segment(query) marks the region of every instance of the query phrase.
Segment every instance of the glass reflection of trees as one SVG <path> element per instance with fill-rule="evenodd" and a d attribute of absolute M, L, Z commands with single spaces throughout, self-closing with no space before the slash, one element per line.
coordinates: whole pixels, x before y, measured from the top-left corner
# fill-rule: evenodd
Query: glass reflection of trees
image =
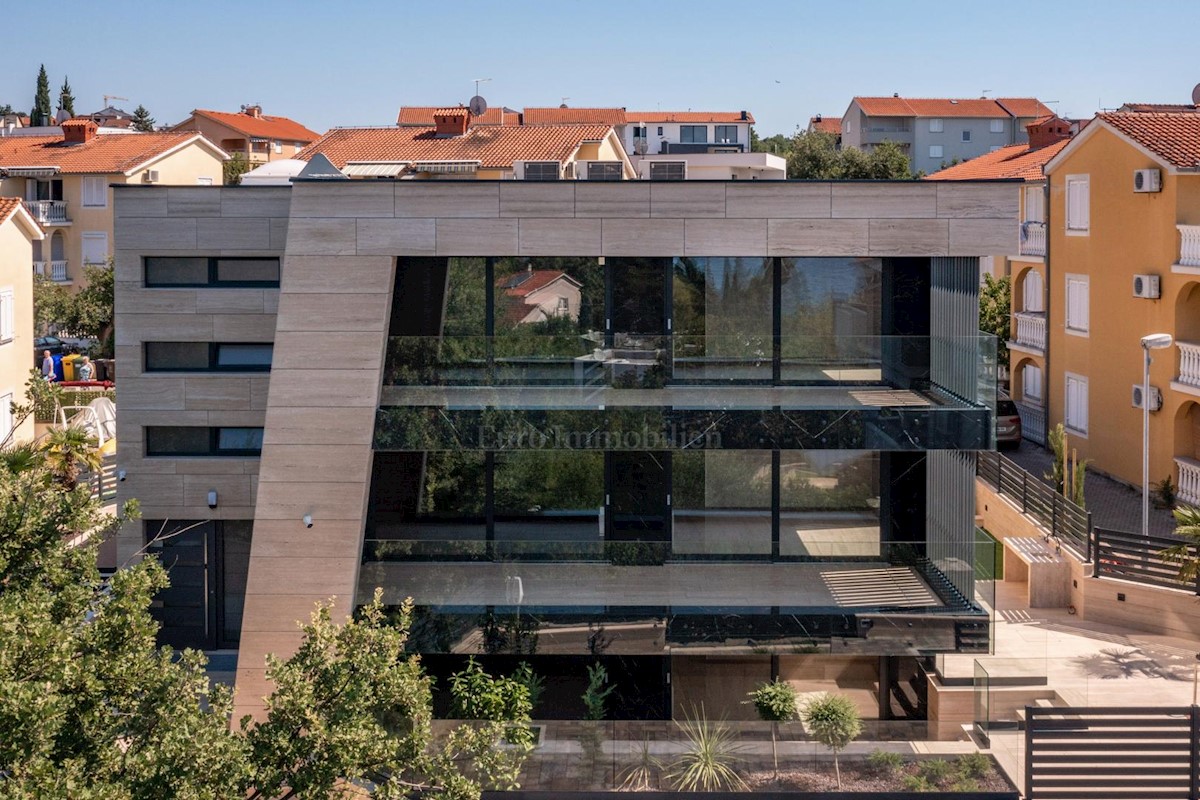
<path fill-rule="evenodd" d="M 881 331 L 882 285 L 882 261 L 870 258 L 785 258 L 780 260 L 781 278 L 780 309 L 781 351 L 781 376 L 783 380 L 818 380 L 828 377 L 825 369 L 877 365 L 880 357 L 878 337 Z"/>
<path fill-rule="evenodd" d="M 782 451 L 780 459 L 780 537 L 781 555 L 824 556 L 874 556 L 880 554 L 880 502 L 879 455 L 876 451 Z"/>
<path fill-rule="evenodd" d="M 714 556 L 755 554 L 768 556 L 771 552 L 772 463 L 770 451 L 686 451 L 672 455 L 673 548 L 676 553 Z"/>
<path fill-rule="evenodd" d="M 773 259 L 764 258 L 713 258 L 675 258 L 673 269 L 674 378 L 678 379 L 771 380 L 772 336 Z"/>

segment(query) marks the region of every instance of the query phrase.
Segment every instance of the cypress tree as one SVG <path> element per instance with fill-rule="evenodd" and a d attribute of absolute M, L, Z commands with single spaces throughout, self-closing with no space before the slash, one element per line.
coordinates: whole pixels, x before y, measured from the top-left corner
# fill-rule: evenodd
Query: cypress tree
<path fill-rule="evenodd" d="M 50 124 L 53 111 L 51 106 L 48 77 L 43 63 L 40 68 L 37 79 L 35 101 L 30 116 L 32 126 L 44 126 Z"/>
<path fill-rule="evenodd" d="M 75 117 L 74 97 L 67 77 L 64 77 L 64 82 L 60 91 L 59 107 L 66 111 L 70 117 Z"/>

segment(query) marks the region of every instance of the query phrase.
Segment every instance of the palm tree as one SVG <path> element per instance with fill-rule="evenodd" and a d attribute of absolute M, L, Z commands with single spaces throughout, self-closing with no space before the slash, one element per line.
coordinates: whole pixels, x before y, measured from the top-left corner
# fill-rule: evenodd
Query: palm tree
<path fill-rule="evenodd" d="M 97 439 L 81 427 L 72 425 L 50 431 L 43 441 L 42 448 L 45 462 L 55 481 L 67 490 L 75 490 L 81 473 L 98 471 L 102 463 L 102 457 L 99 452 Z"/>
<path fill-rule="evenodd" d="M 16 475 L 30 470 L 40 462 L 42 454 L 33 443 L 23 443 L 18 445 L 11 445 L 0 448 L 0 468 L 12 475 Z"/>
<path fill-rule="evenodd" d="M 1200 556 L 1197 551 L 1200 550 L 1200 508 L 1184 505 L 1173 511 L 1177 524 L 1175 533 L 1185 540 L 1162 551 L 1159 556 L 1164 560 L 1179 565 L 1178 579 L 1187 585 L 1200 578 Z"/>

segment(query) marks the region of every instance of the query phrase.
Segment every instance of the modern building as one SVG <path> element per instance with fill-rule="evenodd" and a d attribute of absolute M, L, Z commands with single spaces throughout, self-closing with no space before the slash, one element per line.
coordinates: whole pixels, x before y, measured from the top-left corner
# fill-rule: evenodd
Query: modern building
<path fill-rule="evenodd" d="M 891 97 L 854 97 L 842 118 L 842 146 L 868 150 L 885 141 L 896 142 L 908 155 L 913 171 L 933 172 L 957 161 L 963 161 L 1006 146 L 1026 142 L 1026 127 L 1036 120 L 1053 114 L 1052 110 L 1034 98 L 982 98 L 974 99 L 906 98 L 895 95 Z"/>
<path fill-rule="evenodd" d="M 988 648 L 988 619 L 974 593 L 974 450 L 993 447 L 993 340 L 977 335 L 978 256 L 1003 249 L 1011 237 L 1017 197 L 1005 183 L 365 181 L 299 179 L 289 187 L 117 188 L 117 314 L 121 499 L 139 498 L 143 517 L 120 532 L 120 556 L 129 558 L 148 543 L 171 566 L 174 581 L 158 607 L 164 641 L 177 645 L 238 648 L 238 712 L 260 713 L 266 653 L 289 654 L 313 603 L 333 598 L 335 615 L 348 614 L 380 587 L 389 606 L 412 596 L 416 611 L 410 644 L 433 674 L 445 676 L 474 654 L 498 670 L 526 659 L 548 682 L 540 717 L 579 717 L 587 666 L 603 662 L 617 687 L 609 706 L 617 718 L 670 718 L 703 701 L 709 714 L 746 718 L 745 692 L 775 674 L 799 682 L 850 680 L 859 703 L 872 717 L 937 716 L 934 655 Z"/>
<path fill-rule="evenodd" d="M 198 131 L 230 155 L 241 154 L 249 164 L 256 165 L 280 159 L 292 158 L 305 147 L 321 136 L 288 117 L 263 115 L 261 105 L 246 105 L 237 113 L 200 109 L 195 109 L 187 119 L 173 127 L 172 131 Z"/>
<path fill-rule="evenodd" d="M 1101 113 L 1045 165 L 1049 183 L 1047 285 L 1048 359 L 1045 388 L 1050 426 L 1061 422 L 1069 434 L 1071 447 L 1094 468 L 1141 487 L 1143 351 L 1140 337 L 1161 332 L 1172 334 L 1176 343 L 1172 349 L 1153 351 L 1150 406 L 1150 480 L 1157 483 L 1170 476 L 1184 502 L 1200 504 L 1200 166 L 1200 114 L 1190 111 L 1179 113 Z"/>
<path fill-rule="evenodd" d="M 1046 202 L 1047 182 L 1043 167 L 1068 144 L 1074 126 L 1070 122 L 1050 115 L 1027 126 L 1028 142 L 1002 148 L 934 173 L 926 181 L 993 180 L 1017 181 L 1012 190 L 1019 195 L 1019 215 L 1015 218 L 1010 245 L 1003 251 L 981 260 L 981 266 L 995 277 L 1010 277 L 1012 292 L 1012 329 L 1008 341 L 1010 394 L 1020 411 L 1023 437 L 1043 445 L 1046 440 L 1047 298 L 1046 266 L 1047 242 Z"/>
<path fill-rule="evenodd" d="M 84 264 L 104 264 L 112 253 L 113 215 L 110 187 L 115 184 L 218 185 L 222 182 L 222 164 L 228 157 L 208 139 L 194 132 L 101 134 L 92 119 L 77 118 L 66 121 L 49 135 L 0 137 L 0 195 L 23 197 L 29 214 L 46 230 L 46 240 L 33 242 L 33 270 L 53 281 L 81 288 Z"/>
<path fill-rule="evenodd" d="M 33 278 L 29 265 L 33 242 L 40 242 L 44 236 L 43 231 L 26 209 L 20 197 L 0 197 L 0 447 L 33 438 L 34 422 L 31 417 L 18 425 L 12 414 L 11 403 L 24 401 L 26 384 L 34 363 L 33 320 Z"/>

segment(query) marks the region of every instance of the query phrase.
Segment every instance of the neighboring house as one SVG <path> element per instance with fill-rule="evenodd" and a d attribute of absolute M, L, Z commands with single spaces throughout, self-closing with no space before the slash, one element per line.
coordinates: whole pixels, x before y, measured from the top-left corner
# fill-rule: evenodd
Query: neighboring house
<path fill-rule="evenodd" d="M 26 208 L 47 233 L 46 240 L 33 244 L 33 270 L 56 282 L 81 286 L 84 263 L 103 264 L 113 252 L 113 218 L 111 184 L 220 185 L 225 152 L 195 132 L 98 134 L 98 125 L 88 118 L 75 118 L 64 122 L 55 135 L 0 137 L 0 195 L 23 196 Z"/>
<path fill-rule="evenodd" d="M 1019 180 L 1013 191 L 1018 194 L 1019 210 L 1013 226 L 1010 247 L 982 261 L 994 277 L 1008 276 L 1011 280 L 1012 327 L 1008 342 L 1010 394 L 1020 410 L 1023 437 L 1044 445 L 1046 432 L 1047 306 L 1047 271 L 1045 263 L 1047 235 L 1045 192 L 1047 184 L 1043 169 L 1046 163 L 1065 148 L 1070 140 L 1072 123 L 1051 115 L 1027 126 L 1028 143 L 1009 146 L 934 173 L 925 179 L 932 181 L 988 180 Z"/>
<path fill-rule="evenodd" d="M 43 239 L 44 233 L 25 208 L 20 198 L 0 196 L 0 447 L 32 438 L 34 431 L 33 418 L 26 419 L 14 432 L 15 420 L 11 411 L 11 402 L 23 402 L 25 395 L 25 387 L 34 364 L 33 277 L 28 265 L 31 257 L 31 244 Z"/>
<path fill-rule="evenodd" d="M 580 688 L 545 695 L 535 717 L 581 717 L 587 667 L 601 662 L 619 688 L 608 706 L 611 719 L 680 719 L 694 704 L 714 717 L 753 718 L 745 693 L 773 677 L 841 692 L 847 676 L 869 718 L 930 717 L 929 729 L 956 739 L 963 729 L 936 676 L 939 653 L 987 653 L 989 611 L 975 599 L 974 451 L 992 447 L 995 419 L 981 385 L 988 343 L 976 338 L 978 258 L 1012 240 L 1016 198 L 1005 183 L 847 183 L 716 181 L 696 183 L 352 180 L 299 179 L 289 187 L 116 188 L 118 373 L 125 413 L 118 419 L 119 501 L 139 497 L 143 518 L 122 526 L 119 558 L 134 558 L 146 546 L 195 580 L 176 582 L 155 607 L 164 644 L 238 647 L 238 713 L 262 714 L 266 652 L 290 653 L 315 602 L 333 599 L 336 618 L 351 613 L 381 586 L 388 606 L 412 596 L 418 620 L 409 648 L 442 680 L 474 655 L 515 667 L 518 652 L 548 684 Z M 503 330 L 509 299 L 528 309 L 515 329 Z M 563 307 L 570 325 L 524 324 Z M 538 134 L 538 127 L 492 127 L 489 134 Z M 539 134 L 553 137 L 582 126 L 544 126 Z M 396 128 L 358 141 L 392 142 Z M 587 139 L 607 141 L 607 125 Z"/>
<path fill-rule="evenodd" d="M 194 110 L 189 118 L 172 127 L 172 131 L 198 131 L 231 155 L 241 153 L 252 166 L 280 159 L 292 158 L 304 148 L 319 138 L 319 134 L 286 117 L 264 115 L 260 105 L 248 105 L 238 113 L 198 109 Z"/>
<path fill-rule="evenodd" d="M 842 118 L 842 146 L 868 150 L 885 141 L 896 142 L 908 156 L 913 171 L 935 171 L 948 164 L 972 158 L 1005 146 L 1026 142 L 1026 127 L 1036 120 L 1053 114 L 1052 110 L 1035 98 L 995 98 L 963 99 L 907 98 L 894 95 L 890 97 L 854 97 Z"/>
<path fill-rule="evenodd" d="M 499 310 L 498 317 L 511 326 L 542 322 L 554 318 L 564 318 L 574 320 L 579 319 L 582 282 L 559 270 L 534 270 L 531 263 L 526 270 L 497 278 L 494 285 L 503 292 L 497 297 Z"/>
<path fill-rule="evenodd" d="M 84 116 L 91 119 L 95 122 L 102 128 L 106 127 L 127 129 L 132 127 L 133 123 L 133 115 L 125 110 L 114 107 L 110 105 L 99 111 Z"/>
<path fill-rule="evenodd" d="M 838 117 L 818 114 L 810 118 L 806 132 L 811 133 L 816 132 L 829 134 L 836 137 L 837 148 L 841 149 L 842 133 L 842 118 Z"/>
<path fill-rule="evenodd" d="M 403 127 L 434 127 L 434 116 L 439 107 L 401 107 L 398 114 L 396 125 Z M 488 108 L 482 116 L 472 116 L 470 122 L 471 126 L 482 125 L 521 125 L 521 112 L 501 106 Z"/>
<path fill-rule="evenodd" d="M 1152 396 L 1150 422 L 1150 481 L 1172 477 L 1182 501 L 1200 505 L 1200 163 L 1200 113 L 1101 113 L 1045 166 L 1049 187 L 1049 260 L 1047 266 L 1049 352 L 1045 386 L 1050 426 L 1062 422 L 1080 459 L 1090 459 L 1091 467 L 1141 487 L 1142 410 L 1135 404 L 1143 378 L 1142 336 L 1153 333 L 1172 333 L 1176 346 L 1152 352 L 1151 384 L 1162 405 Z"/>
<path fill-rule="evenodd" d="M 605 125 L 472 126 L 470 112 L 462 106 L 437 110 L 433 127 L 338 128 L 330 131 L 298 155 L 299 160 L 309 161 L 319 154 L 348 177 L 360 179 L 393 178 L 509 180 L 621 180 L 634 178 L 634 171 L 613 128 Z"/>

